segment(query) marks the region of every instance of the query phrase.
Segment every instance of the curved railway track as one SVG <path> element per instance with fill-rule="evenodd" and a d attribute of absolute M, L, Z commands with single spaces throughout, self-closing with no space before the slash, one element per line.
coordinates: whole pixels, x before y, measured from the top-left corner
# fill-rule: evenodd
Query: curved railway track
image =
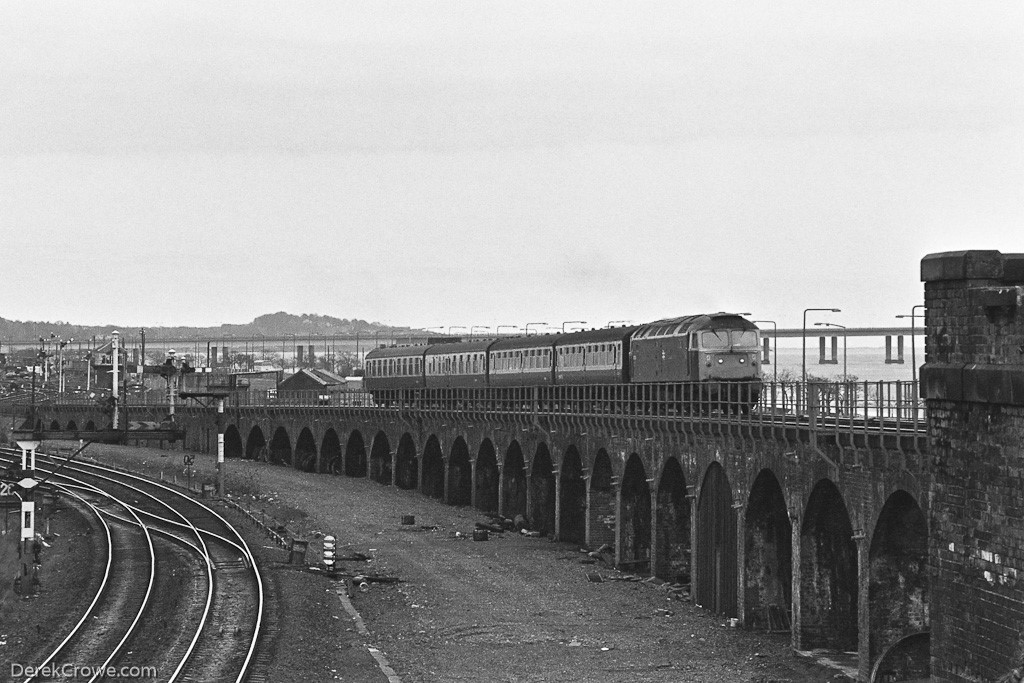
<path fill-rule="evenodd" d="M 209 507 L 172 488 L 143 478 L 89 463 L 73 462 L 39 453 L 37 459 L 39 477 L 52 480 L 61 490 L 90 504 L 111 531 L 106 572 L 119 572 L 118 564 L 126 564 L 126 570 L 138 575 L 138 563 L 119 559 L 118 549 L 135 546 L 128 533 L 144 533 L 154 551 L 149 594 L 156 581 L 161 609 L 146 613 L 145 605 L 133 620 L 131 631 L 102 660 L 96 652 L 77 651 L 65 661 L 102 662 L 104 667 L 156 667 L 161 681 L 244 681 L 252 662 L 262 626 L 264 588 L 252 554 L 239 533 L 226 520 Z M 75 629 L 108 610 L 100 594 Z M 45 661 L 51 667 L 78 637 L 73 632 Z M 123 593 L 109 588 L 113 584 L 105 578 L 100 593 Z M 13 456 L 7 451 L 2 457 L 9 459 Z"/>
<path fill-rule="evenodd" d="M 67 680 L 86 675 L 91 682 L 100 678 L 100 672 L 111 664 L 123 650 L 135 632 L 150 603 L 154 587 L 158 554 L 149 531 L 126 503 L 94 490 L 78 493 L 70 488 L 58 486 L 65 494 L 73 496 L 95 512 L 105 531 L 106 541 L 106 560 L 100 585 L 86 611 L 62 641 L 38 664 L 33 665 L 34 672 L 24 679 L 25 683 L 44 680 Z M 122 509 L 124 518 L 108 521 L 110 510 Z M 134 523 L 126 523 L 120 519 L 133 519 Z"/>

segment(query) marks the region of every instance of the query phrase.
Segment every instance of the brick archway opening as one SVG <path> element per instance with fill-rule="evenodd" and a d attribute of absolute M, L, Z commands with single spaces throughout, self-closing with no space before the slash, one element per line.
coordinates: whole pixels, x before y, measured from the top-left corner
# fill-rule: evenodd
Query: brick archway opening
<path fill-rule="evenodd" d="M 732 507 L 732 491 L 727 477 L 720 463 L 713 462 L 706 471 L 698 500 L 695 558 L 697 569 L 696 601 L 698 605 L 715 613 L 734 618 L 737 614 L 737 532 L 736 517 Z"/>
<path fill-rule="evenodd" d="M 469 456 L 468 446 L 462 437 L 458 437 L 453 444 L 449 458 L 447 477 L 447 484 L 448 494 L 447 503 L 460 506 L 470 505 L 472 501 L 472 468 Z"/>
<path fill-rule="evenodd" d="M 530 489 L 529 501 L 530 505 L 528 517 L 531 525 L 531 529 L 538 532 L 543 536 L 553 535 L 555 531 L 555 500 L 556 484 L 550 452 L 546 444 L 540 443 L 537 448 L 532 463 L 528 485 Z"/>
<path fill-rule="evenodd" d="M 337 433 L 333 428 L 329 428 L 325 433 L 321 442 L 318 472 L 330 474 L 340 474 L 343 467 L 342 453 L 340 441 Z"/>
<path fill-rule="evenodd" d="M 800 642 L 804 648 L 823 648 L 841 651 L 855 651 L 858 647 L 858 626 L 857 611 L 858 591 L 857 574 L 858 560 L 851 522 L 840 492 L 831 481 L 821 480 L 812 491 L 802 525 L 800 562 L 801 572 L 800 592 L 801 625 Z"/>
<path fill-rule="evenodd" d="M 514 440 L 507 449 L 501 476 L 501 482 L 503 497 L 503 507 L 501 514 L 507 518 L 513 519 L 517 516 L 527 517 L 526 498 L 526 492 L 527 486 L 525 470 L 525 463 L 519 443 Z"/>
<path fill-rule="evenodd" d="M 476 472 L 476 505 L 478 509 L 486 513 L 498 513 L 500 474 L 497 464 L 495 448 L 489 439 L 485 439 L 481 444 L 477 455 Z"/>
<path fill-rule="evenodd" d="M 437 437 L 432 435 L 428 440 L 424 448 L 422 464 L 423 468 L 421 490 L 423 494 L 431 498 L 444 499 L 445 467 L 442 451 Z"/>
<path fill-rule="evenodd" d="M 279 465 L 290 466 L 292 462 L 292 449 L 290 440 L 287 431 L 284 427 L 277 427 L 269 445 L 268 461 L 272 464 Z"/>
<path fill-rule="evenodd" d="M 296 469 L 306 472 L 314 472 L 316 469 L 317 451 L 315 439 L 309 428 L 303 428 L 297 440 L 294 452 L 293 462 Z"/>
<path fill-rule="evenodd" d="M 650 569 L 651 512 L 651 494 L 643 462 L 638 454 L 632 453 L 627 461 L 623 476 L 620 518 L 622 524 L 620 565 L 627 570 L 642 572 Z"/>
<path fill-rule="evenodd" d="M 744 569 L 745 621 L 748 628 L 771 630 L 789 629 L 791 621 L 792 569 L 792 528 L 781 486 L 773 473 L 766 469 L 759 473 L 751 490 L 745 514 L 745 565 Z"/>
<path fill-rule="evenodd" d="M 928 562 L 928 532 L 926 519 L 916 500 L 907 491 L 899 490 L 890 495 L 882 509 L 873 534 L 869 552 L 870 655 L 873 661 L 885 650 L 910 634 L 930 629 Z M 901 665 L 902 673 L 918 675 L 922 669 L 928 667 L 928 660 L 914 662 L 912 658 Z"/>
<path fill-rule="evenodd" d="M 369 476 L 371 480 L 381 484 L 388 485 L 392 484 L 392 467 L 391 448 L 388 440 L 386 436 L 383 432 L 378 432 L 373 441 L 370 456 Z"/>
<path fill-rule="evenodd" d="M 347 441 L 344 458 L 344 472 L 346 476 L 353 477 L 366 477 L 368 472 L 367 454 L 364 441 L 362 435 L 358 430 L 354 430 Z"/>
<path fill-rule="evenodd" d="M 689 584 L 691 579 L 691 515 L 690 502 L 687 496 L 685 475 L 677 459 L 673 457 L 667 461 L 658 487 L 656 532 L 657 536 L 657 565 L 654 569 L 654 575 L 664 580 L 682 584 Z"/>
<path fill-rule="evenodd" d="M 246 441 L 244 457 L 247 459 L 259 461 L 266 461 L 268 456 L 267 449 L 267 441 L 261 429 L 257 426 L 253 426 L 250 430 Z"/>
<path fill-rule="evenodd" d="M 231 458 L 242 458 L 244 454 L 244 448 L 238 427 L 232 424 L 227 427 L 224 434 L 224 454 L 226 459 Z"/>
<path fill-rule="evenodd" d="M 415 444 L 411 436 L 405 432 L 400 440 L 396 455 L 395 474 L 395 482 L 398 487 L 407 490 L 411 490 L 417 488 L 419 482 L 418 477 L 418 469 L 419 465 L 417 460 Z"/>
<path fill-rule="evenodd" d="M 586 482 L 583 475 L 581 458 L 575 446 L 570 446 L 563 457 L 560 475 L 559 525 L 558 536 L 559 540 L 585 545 L 586 519 L 587 506 L 586 499 Z"/>

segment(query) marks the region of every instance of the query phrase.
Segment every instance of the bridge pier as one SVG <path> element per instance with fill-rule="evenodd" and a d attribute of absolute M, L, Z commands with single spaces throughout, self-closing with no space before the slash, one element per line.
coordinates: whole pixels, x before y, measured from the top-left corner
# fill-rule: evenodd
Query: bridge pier
<path fill-rule="evenodd" d="M 1024 254 L 1002 254 L 997 251 L 964 251 L 928 255 L 921 263 L 921 277 L 925 284 L 926 322 L 926 362 L 920 374 L 927 404 L 932 464 L 928 521 L 930 536 L 928 552 L 932 580 L 931 641 L 931 674 L 936 681 L 1018 680 L 1015 672 L 1024 667 L 1024 493 Z"/>

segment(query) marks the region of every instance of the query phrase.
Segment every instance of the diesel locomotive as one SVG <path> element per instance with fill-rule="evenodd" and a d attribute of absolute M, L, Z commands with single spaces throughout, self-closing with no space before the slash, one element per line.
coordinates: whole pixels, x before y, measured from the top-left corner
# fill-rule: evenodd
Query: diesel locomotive
<path fill-rule="evenodd" d="M 556 334 L 451 342 L 429 345 L 378 348 L 366 354 L 364 387 L 379 405 L 390 405 L 427 400 L 433 402 L 452 393 L 430 390 L 479 389 L 487 392 L 471 392 L 475 396 L 491 396 L 499 403 L 519 389 L 534 387 L 560 387 L 569 388 L 583 386 L 642 386 L 650 389 L 644 394 L 661 404 L 677 405 L 681 411 L 695 405 L 727 404 L 745 411 L 757 402 L 761 385 L 760 341 L 758 327 L 738 314 L 720 312 L 677 317 L 644 324 Z M 558 396 L 558 392 L 545 392 L 545 396 Z"/>

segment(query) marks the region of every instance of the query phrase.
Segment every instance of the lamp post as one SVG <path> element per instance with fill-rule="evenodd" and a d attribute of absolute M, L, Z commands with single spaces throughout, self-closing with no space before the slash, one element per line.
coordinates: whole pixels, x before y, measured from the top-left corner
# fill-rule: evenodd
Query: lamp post
<path fill-rule="evenodd" d="M 63 356 L 63 352 L 66 345 L 74 339 L 70 339 L 68 340 L 59 340 L 58 343 L 58 393 L 62 399 L 65 389 L 64 366 Z"/>
<path fill-rule="evenodd" d="M 807 313 L 812 311 L 821 312 L 841 312 L 841 309 L 835 308 L 809 308 L 803 310 L 802 334 L 801 332 L 802 346 L 802 383 L 806 385 L 807 374 L 806 371 L 806 331 Z"/>
<path fill-rule="evenodd" d="M 501 335 L 501 328 L 512 328 L 516 330 L 520 329 L 518 325 L 498 325 L 496 329 L 496 335 L 499 336 Z"/>
<path fill-rule="evenodd" d="M 473 338 L 475 333 L 475 330 L 478 329 L 484 330 L 488 330 L 491 328 L 488 326 L 472 326 L 470 329 L 470 337 Z"/>
<path fill-rule="evenodd" d="M 777 342 L 778 338 L 777 333 L 777 325 L 776 321 L 768 320 L 754 320 L 753 323 L 762 323 L 771 324 L 773 327 L 773 353 L 772 351 L 773 359 L 772 358 L 773 366 L 773 382 L 777 384 L 778 381 L 777 376 L 778 367 L 777 348 Z"/>
<path fill-rule="evenodd" d="M 607 322 L 606 328 L 610 328 L 617 324 L 624 325 L 628 325 L 633 322 L 630 320 L 615 320 Z"/>
<path fill-rule="evenodd" d="M 529 336 L 529 329 L 531 325 L 542 325 L 546 326 L 549 324 L 545 322 L 530 322 L 532 323 L 527 323 L 525 327 L 525 336 Z"/>
<path fill-rule="evenodd" d="M 448 335 L 453 337 L 452 333 L 452 329 L 460 329 L 465 330 L 469 328 L 466 328 L 468 327 L 455 325 L 456 326 L 449 326 L 448 329 Z"/>
<path fill-rule="evenodd" d="M 843 382 L 847 381 L 847 339 L 846 326 L 838 324 L 825 322 L 815 322 L 814 325 L 817 326 L 833 327 L 843 329 Z"/>
<path fill-rule="evenodd" d="M 566 326 L 572 324 L 581 325 L 585 325 L 586 321 L 577 320 L 575 321 L 567 321 L 563 322 L 561 327 L 563 335 L 566 331 Z"/>
<path fill-rule="evenodd" d="M 896 315 L 895 317 L 901 319 L 906 318 L 910 318 L 911 324 L 911 344 L 912 366 L 912 374 L 913 396 L 916 403 L 918 393 L 917 376 L 915 333 L 915 319 L 918 317 L 925 317 L 925 314 L 918 314 L 914 312 L 919 308 L 923 309 L 927 307 L 923 304 L 919 304 L 912 307 L 912 313 L 908 315 Z"/>

